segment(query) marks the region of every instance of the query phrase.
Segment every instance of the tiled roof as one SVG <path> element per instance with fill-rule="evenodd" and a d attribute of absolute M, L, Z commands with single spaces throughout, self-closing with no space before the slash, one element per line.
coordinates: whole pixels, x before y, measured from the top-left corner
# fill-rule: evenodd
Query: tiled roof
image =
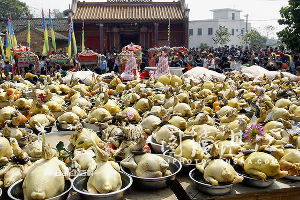
<path fill-rule="evenodd" d="M 156 2 L 136 3 L 130 2 L 117 3 L 113 2 L 93 2 L 95 3 L 87 2 L 78 2 L 76 10 L 72 20 L 87 20 L 108 21 L 112 21 L 117 20 L 121 21 L 130 20 L 146 21 L 151 20 L 184 20 L 185 16 L 182 10 L 179 2 L 166 2 L 168 3 Z"/>
<path fill-rule="evenodd" d="M 68 37 L 65 36 L 59 33 L 55 32 L 55 39 L 58 40 L 64 40 L 68 41 Z M 34 30 L 35 30 L 39 33 L 43 35 L 44 33 L 43 29 L 34 28 Z M 48 37 L 51 38 L 53 37 L 51 37 L 51 33 L 49 30 L 48 33 Z"/>
<path fill-rule="evenodd" d="M 64 32 L 64 31 L 68 32 L 69 28 L 69 22 L 67 18 L 60 19 L 54 18 L 52 18 L 52 21 L 55 33 L 56 32 Z M 23 30 L 25 29 L 23 28 L 27 28 L 28 21 L 27 18 L 22 18 L 13 20 L 12 21 L 13 28 L 15 33 L 17 33 Z M 42 18 L 33 18 L 31 19 L 30 20 L 30 27 L 39 29 L 43 29 L 43 23 Z M 49 26 L 49 21 L 50 20 L 46 19 L 46 22 Z"/>

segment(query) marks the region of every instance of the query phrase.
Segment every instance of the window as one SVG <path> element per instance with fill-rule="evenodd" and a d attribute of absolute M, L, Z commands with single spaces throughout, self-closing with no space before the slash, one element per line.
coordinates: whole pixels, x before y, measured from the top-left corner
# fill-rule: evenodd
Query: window
<path fill-rule="evenodd" d="M 193 29 L 189 29 L 189 35 L 193 35 Z"/>
<path fill-rule="evenodd" d="M 236 32 L 238 32 L 238 29 L 236 29 Z"/>
<path fill-rule="evenodd" d="M 213 35 L 213 28 L 208 28 L 208 35 Z"/>
<path fill-rule="evenodd" d="M 232 13 L 232 20 L 235 20 L 235 13 Z"/>
<path fill-rule="evenodd" d="M 202 28 L 198 28 L 198 35 L 202 35 Z"/>
<path fill-rule="evenodd" d="M 241 35 L 245 34 L 244 33 L 244 30 L 242 28 L 241 30 Z"/>
<path fill-rule="evenodd" d="M 232 31 L 231 35 L 234 35 L 234 29 L 232 29 Z"/>

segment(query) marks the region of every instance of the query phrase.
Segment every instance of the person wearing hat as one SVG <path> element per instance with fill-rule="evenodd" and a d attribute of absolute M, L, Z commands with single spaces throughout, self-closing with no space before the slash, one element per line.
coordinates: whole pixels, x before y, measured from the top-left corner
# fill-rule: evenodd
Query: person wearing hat
<path fill-rule="evenodd" d="M 171 67 L 182 67 L 180 64 L 179 58 L 176 54 L 176 57 L 175 55 L 171 63 Z"/>
<path fill-rule="evenodd" d="M 235 70 L 233 71 L 241 71 L 241 69 L 242 63 L 241 63 L 239 55 L 235 55 L 234 58 L 234 62 L 233 60 L 234 65 L 233 69 Z"/>
<path fill-rule="evenodd" d="M 6 77 L 8 76 L 11 71 L 12 74 L 12 65 L 10 64 L 8 59 L 5 59 L 4 74 Z"/>
<path fill-rule="evenodd" d="M 105 59 L 105 56 L 103 55 L 101 55 L 100 65 L 101 73 L 102 74 L 106 73 L 107 69 L 107 63 Z"/>

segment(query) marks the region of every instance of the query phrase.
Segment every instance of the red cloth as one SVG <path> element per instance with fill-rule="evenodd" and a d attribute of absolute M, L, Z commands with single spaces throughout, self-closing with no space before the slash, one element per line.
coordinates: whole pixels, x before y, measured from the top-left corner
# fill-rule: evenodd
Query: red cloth
<path fill-rule="evenodd" d="M 149 77 L 149 73 L 147 72 L 142 72 L 144 73 L 140 73 L 140 79 L 142 79 L 146 77 Z"/>
<path fill-rule="evenodd" d="M 188 63 L 187 66 L 187 70 L 191 70 L 192 68 Z"/>
<path fill-rule="evenodd" d="M 209 69 L 209 66 L 204 66 L 204 68 Z"/>
<path fill-rule="evenodd" d="M 150 61 L 150 67 L 155 67 L 156 63 L 156 60 L 153 56 Z"/>
<path fill-rule="evenodd" d="M 287 64 L 283 63 L 282 68 L 284 69 L 288 69 L 289 68 Z"/>

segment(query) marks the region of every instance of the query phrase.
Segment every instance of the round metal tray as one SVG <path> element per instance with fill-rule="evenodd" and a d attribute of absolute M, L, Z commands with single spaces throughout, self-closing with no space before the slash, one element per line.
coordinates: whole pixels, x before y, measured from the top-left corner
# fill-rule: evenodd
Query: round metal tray
<path fill-rule="evenodd" d="M 23 183 L 23 179 L 21 179 L 9 187 L 8 192 L 7 192 L 9 197 L 13 200 L 20 200 L 24 199 L 23 189 L 22 187 Z M 65 185 L 64 192 L 61 194 L 55 197 L 47 199 L 48 200 L 65 200 L 68 198 L 69 192 L 70 191 L 72 187 L 72 183 L 71 179 L 67 179 L 69 180 L 65 180 Z"/>
<path fill-rule="evenodd" d="M 78 192 L 80 196 L 83 199 L 90 200 L 96 200 L 101 199 L 110 200 L 121 199 L 126 191 L 131 187 L 133 181 L 132 178 L 124 173 L 120 172 L 121 177 L 122 181 L 122 186 L 121 190 L 105 194 L 91 194 L 86 191 L 87 189 L 87 184 L 89 177 L 90 176 L 86 176 L 86 173 L 81 174 L 74 178 L 73 183 L 73 189 L 77 192 Z"/>
<path fill-rule="evenodd" d="M 203 181 L 204 180 L 203 176 L 202 172 L 201 174 L 196 168 L 192 170 L 191 170 L 189 174 L 190 179 L 192 179 L 196 185 L 196 187 L 199 191 L 210 194 L 211 195 L 217 195 L 219 196 L 227 194 L 231 192 L 233 184 L 224 184 L 216 186 L 210 184 Z M 202 178 L 203 180 L 201 180 Z"/>
<path fill-rule="evenodd" d="M 171 172 L 172 174 L 168 176 L 157 178 L 148 178 L 138 177 L 133 174 L 130 170 L 126 168 L 121 166 L 121 170 L 126 174 L 132 177 L 133 181 L 133 185 L 138 188 L 149 190 L 158 190 L 163 188 L 168 187 L 168 182 L 169 180 L 173 180 L 176 178 L 176 174 L 181 171 L 182 166 L 180 162 L 176 159 L 172 157 L 164 155 L 159 154 L 158 156 L 162 157 L 164 160 L 168 162 L 169 166 L 169 168 L 168 168 Z"/>

